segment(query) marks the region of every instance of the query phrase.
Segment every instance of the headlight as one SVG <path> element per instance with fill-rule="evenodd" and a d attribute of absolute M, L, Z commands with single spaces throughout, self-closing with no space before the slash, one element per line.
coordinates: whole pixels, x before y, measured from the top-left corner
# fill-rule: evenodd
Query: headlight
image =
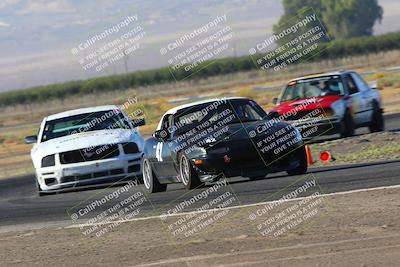
<path fill-rule="evenodd" d="M 56 166 L 55 165 L 55 155 L 53 154 L 54 155 L 49 155 L 42 158 L 41 166 L 44 167 Z"/>

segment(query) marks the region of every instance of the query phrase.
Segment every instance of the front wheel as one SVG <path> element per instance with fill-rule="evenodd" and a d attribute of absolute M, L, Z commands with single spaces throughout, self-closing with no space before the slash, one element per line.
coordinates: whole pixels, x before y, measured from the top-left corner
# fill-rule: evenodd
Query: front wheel
<path fill-rule="evenodd" d="M 143 182 L 146 189 L 149 193 L 164 192 L 167 188 L 167 184 L 161 184 L 158 180 L 152 169 L 150 161 L 146 158 L 144 158 L 143 161 Z"/>
<path fill-rule="evenodd" d="M 36 179 L 36 186 L 37 194 L 40 198 L 41 197 L 45 195 L 42 190 L 38 181 Z"/>
<path fill-rule="evenodd" d="M 296 158 L 299 162 L 299 165 L 295 168 L 287 171 L 288 175 L 292 176 L 295 175 L 301 175 L 307 173 L 308 167 L 307 156 L 306 151 L 304 145 L 303 147 L 297 150 L 296 153 Z"/>
<path fill-rule="evenodd" d="M 200 180 L 190 161 L 185 154 L 182 153 L 179 158 L 179 167 L 180 175 L 182 182 L 184 185 L 186 189 L 190 190 L 199 187 L 203 184 Z"/>
<path fill-rule="evenodd" d="M 38 181 L 36 179 L 36 183 L 37 195 L 40 197 L 52 195 L 59 194 L 56 192 L 48 191 L 44 191 L 42 190 L 40 185 Z"/>
<path fill-rule="evenodd" d="M 375 108 L 372 116 L 371 121 L 369 125 L 369 129 L 371 133 L 384 131 L 384 119 L 382 110 L 379 108 Z"/>
<path fill-rule="evenodd" d="M 353 136 L 355 133 L 355 128 L 353 119 L 350 113 L 348 112 L 347 111 L 341 122 L 341 133 L 340 133 L 342 138 L 349 137 Z"/>

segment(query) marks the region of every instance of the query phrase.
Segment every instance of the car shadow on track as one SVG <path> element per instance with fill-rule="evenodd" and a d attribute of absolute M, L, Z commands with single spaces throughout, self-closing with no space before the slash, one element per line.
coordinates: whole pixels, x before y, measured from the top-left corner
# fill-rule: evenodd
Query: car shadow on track
<path fill-rule="evenodd" d="M 358 168 L 369 167 L 373 166 L 382 165 L 400 162 L 400 160 L 391 160 L 389 161 L 376 162 L 368 163 L 348 164 L 344 165 L 330 166 L 314 168 L 309 169 L 307 173 L 303 175 L 305 175 L 313 173 L 319 173 L 335 171 L 342 170 L 354 169 Z M 240 180 L 230 181 L 228 179 L 228 181 L 230 185 L 239 184 L 250 182 L 263 181 L 261 180 L 277 179 L 291 177 L 300 177 L 298 176 L 290 176 L 286 174 L 282 174 L 279 173 L 275 174 L 270 175 L 272 176 L 267 176 L 264 178 L 259 179 L 255 180 L 249 180 L 248 178 L 244 178 Z M 213 186 L 214 183 L 209 183 L 211 184 L 207 184 L 203 187 L 209 187 Z"/>

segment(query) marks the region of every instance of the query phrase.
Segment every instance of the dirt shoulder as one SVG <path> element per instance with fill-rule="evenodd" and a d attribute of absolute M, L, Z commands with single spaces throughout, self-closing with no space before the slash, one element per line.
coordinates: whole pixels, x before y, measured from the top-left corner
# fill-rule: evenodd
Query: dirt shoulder
<path fill-rule="evenodd" d="M 361 135 L 343 139 L 337 139 L 320 143 L 311 144 L 310 146 L 314 161 L 316 161 L 314 166 L 327 166 L 344 164 L 361 163 L 375 162 L 400 159 L 400 133 L 388 132 L 379 132 L 381 133 L 376 133 Z M 327 164 L 322 164 L 319 159 L 320 153 L 324 151 L 329 151 L 334 159 Z"/>
<path fill-rule="evenodd" d="M 281 203 L 272 210 L 268 210 L 267 205 L 226 210 L 215 222 L 200 229 L 194 235 L 173 234 L 170 227 L 185 217 L 174 217 L 161 220 L 159 218 L 122 223 L 107 233 L 99 237 L 81 233 L 87 228 L 58 228 L 4 233 L 0 235 L 0 265 L 7 266 L 81 265 L 86 266 L 96 265 L 107 266 L 113 265 L 130 266 L 263 266 L 267 264 L 271 266 L 355 266 L 397 266 L 400 261 L 400 217 L 399 213 L 400 203 L 400 188 L 384 189 L 303 199 Z M 270 231 L 267 235 L 264 226 L 268 225 L 272 229 L 272 223 L 265 220 L 279 217 L 281 222 L 290 215 L 280 216 L 282 210 L 289 210 L 298 214 L 304 220 L 296 225 L 291 223 L 286 224 L 286 231 Z M 251 220 L 251 215 L 264 213 L 266 216 Z M 312 209 L 304 213 L 304 208 L 312 205 Z"/>

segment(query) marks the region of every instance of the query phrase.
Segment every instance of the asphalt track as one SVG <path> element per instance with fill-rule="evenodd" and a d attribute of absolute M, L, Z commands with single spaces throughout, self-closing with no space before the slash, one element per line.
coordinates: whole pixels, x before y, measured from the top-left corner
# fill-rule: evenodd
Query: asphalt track
<path fill-rule="evenodd" d="M 303 176 L 288 176 L 284 173 L 269 175 L 266 179 L 253 181 L 240 177 L 228 180 L 229 185 L 211 194 L 206 198 L 200 199 L 182 211 L 194 210 L 201 207 L 211 199 L 215 198 L 228 191 L 234 196 L 235 202 L 231 205 L 242 205 L 274 200 L 278 199 L 304 185 L 306 181 L 311 181 L 315 179 L 317 185 L 298 196 L 310 195 L 316 191 L 322 194 L 385 186 L 400 185 L 400 161 L 389 161 L 384 163 L 349 165 L 319 168 L 311 168 L 308 174 Z M 99 200 L 121 188 L 121 186 L 105 187 L 87 190 L 83 190 L 40 197 L 36 194 L 33 175 L 16 177 L 0 181 L 0 228 L 26 224 L 45 224 L 57 222 L 72 224 L 70 213 L 75 213 L 94 201 Z M 149 195 L 144 193 L 145 200 L 140 206 L 140 212 L 137 217 L 165 214 L 169 210 L 176 208 L 178 204 L 197 196 L 211 187 L 211 185 L 188 192 L 183 189 L 181 185 L 169 185 L 167 192 Z M 143 192 L 143 186 L 137 186 L 97 207 L 86 216 L 93 216 L 113 207 L 122 200 L 126 199 L 138 192 Z M 400 131 L 400 114 L 386 116 L 386 129 L 390 131 Z M 362 134 L 366 130 L 359 130 L 357 134 Z"/>

